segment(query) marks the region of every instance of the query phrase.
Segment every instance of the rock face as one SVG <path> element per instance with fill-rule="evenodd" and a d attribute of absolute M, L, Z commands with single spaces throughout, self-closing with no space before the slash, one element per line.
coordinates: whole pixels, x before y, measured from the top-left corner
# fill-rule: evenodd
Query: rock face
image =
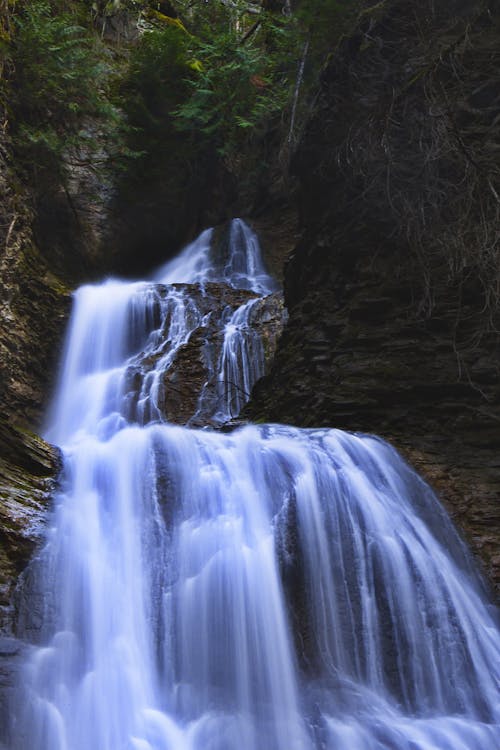
<path fill-rule="evenodd" d="M 20 573 L 24 570 L 41 539 L 50 501 L 61 466 L 58 451 L 23 427 L 39 425 L 42 411 L 54 382 L 55 366 L 60 354 L 62 335 L 70 305 L 69 293 L 37 248 L 32 235 L 33 216 L 26 191 L 15 177 L 9 165 L 9 145 L 7 141 L 5 115 L 1 108 L 0 104 L 0 246 L 0 396 L 2 407 L 0 417 L 0 727 L 7 727 L 8 696 L 22 652 L 22 644 L 12 637 L 14 610 L 12 595 Z"/>
<path fill-rule="evenodd" d="M 3 413 L 15 415 L 17 421 L 33 425 L 39 422 L 43 406 L 54 382 L 56 364 L 61 354 L 62 336 L 69 312 L 71 301 L 69 291 L 53 273 L 45 259 L 34 244 L 31 231 L 32 217 L 28 207 L 27 197 L 8 172 L 5 161 L 0 158 L 0 192 L 3 198 L 0 204 L 0 394 L 3 405 Z"/>
<path fill-rule="evenodd" d="M 0 280 L 0 397 L 3 405 L 0 420 L 0 635 L 10 632 L 12 611 L 10 599 L 17 577 L 27 563 L 40 538 L 42 522 L 60 465 L 57 451 L 23 427 L 38 425 L 48 393 L 53 386 L 56 362 L 60 354 L 62 335 L 70 305 L 70 297 L 66 288 L 53 274 L 33 242 L 31 231 L 31 216 L 25 194 L 8 169 L 4 142 L 0 140 Z"/>
<path fill-rule="evenodd" d="M 0 423 L 0 727 L 7 726 L 7 710 L 9 693 L 15 680 L 15 674 L 23 654 L 23 645 L 12 636 L 13 624 L 15 614 L 12 595 L 18 579 L 43 537 L 51 497 L 56 487 L 56 479 L 61 468 L 60 452 L 30 432 L 15 427 L 2 419 Z"/>
<path fill-rule="evenodd" d="M 45 524 L 49 500 L 56 486 L 56 477 L 61 468 L 60 452 L 30 432 L 1 423 L 0 428 L 0 541 L 0 633 L 9 632 L 12 612 L 12 593 L 17 577 L 21 573 L 34 550 L 41 539 Z"/>
<path fill-rule="evenodd" d="M 215 416 L 220 410 L 219 399 L 218 378 L 224 342 L 225 326 L 237 310 L 250 301 L 254 300 L 247 323 L 252 332 L 256 333 L 263 345 L 264 369 L 268 371 L 284 321 L 283 298 L 279 292 L 262 298 L 252 292 L 236 289 L 227 284 L 207 282 L 203 284 L 174 284 L 167 286 L 155 285 L 152 291 L 156 296 L 160 305 L 168 301 L 169 294 L 189 300 L 188 306 L 191 310 L 190 333 L 186 341 L 177 348 L 174 355 L 163 364 L 165 354 L 171 347 L 169 331 L 174 310 L 165 316 L 158 345 L 139 354 L 131 364 L 127 374 L 127 401 L 130 409 L 126 419 L 141 421 L 137 406 L 140 399 L 144 400 L 145 387 L 155 371 L 160 372 L 155 402 L 162 418 L 171 423 L 200 427 L 212 423 L 217 426 L 219 420 Z"/>
<path fill-rule="evenodd" d="M 426 0 L 383 2 L 363 14 L 353 35 L 343 40 L 323 71 L 320 97 L 295 159 L 303 235 L 286 268 L 284 297 L 291 315 L 270 376 L 259 383 L 246 414 L 255 419 L 277 420 L 305 426 L 322 425 L 376 433 L 392 441 L 436 488 L 496 585 L 500 585 L 500 412 L 498 310 L 498 201 L 500 165 L 498 75 L 499 14 L 492 4 L 461 0 L 438 6 Z"/>

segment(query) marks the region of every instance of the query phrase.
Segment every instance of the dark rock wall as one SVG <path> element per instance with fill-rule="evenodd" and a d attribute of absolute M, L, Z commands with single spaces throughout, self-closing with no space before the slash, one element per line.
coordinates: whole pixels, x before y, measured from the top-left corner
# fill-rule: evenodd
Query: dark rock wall
<path fill-rule="evenodd" d="M 27 563 L 41 538 L 45 517 L 60 466 L 58 452 L 27 429 L 37 429 L 49 394 L 54 384 L 56 366 L 60 353 L 62 338 L 70 303 L 68 290 L 56 276 L 33 242 L 32 231 L 32 217 L 25 192 L 8 166 L 8 151 L 4 136 L 0 136 L 0 397 L 2 407 L 0 411 L 0 636 L 10 631 L 12 623 L 11 595 L 19 575 Z M 0 659 L 0 688 L 4 662 Z"/>
<path fill-rule="evenodd" d="M 259 383 L 246 414 L 252 418 L 306 425 L 326 425 L 379 434 L 391 440 L 436 488 L 496 584 L 500 586 L 500 374 L 498 322 L 498 253 L 500 148 L 498 124 L 500 113 L 500 23 L 497 3 L 458 0 L 437 4 L 424 0 L 382 2 L 362 15 L 355 33 L 343 39 L 325 67 L 316 106 L 295 158 L 294 169 L 298 179 L 302 237 L 288 263 L 285 276 L 285 299 L 290 316 L 271 375 Z"/>
<path fill-rule="evenodd" d="M 32 231 L 33 216 L 29 208 L 30 204 L 26 192 L 8 167 L 6 150 L 2 153 L 2 143 L 0 138 L 0 374 L 0 394 L 3 418 L 10 416 L 20 423 L 35 425 L 39 422 L 46 398 L 53 384 L 55 369 L 60 353 L 63 333 L 71 303 L 69 290 L 54 273 L 49 263 L 34 243 Z"/>
<path fill-rule="evenodd" d="M 12 619 L 12 594 L 18 576 L 22 571 L 43 535 L 50 498 L 56 487 L 56 477 L 61 467 L 60 452 L 30 432 L 1 423 L 0 428 L 1 448 L 0 459 L 0 634 L 9 632 Z"/>
<path fill-rule="evenodd" d="M 15 427 L 2 416 L 0 420 L 0 748 L 4 737 L 4 732 L 9 723 L 8 711 L 9 697 L 15 683 L 16 674 L 22 662 L 25 646 L 13 636 L 16 609 L 13 596 L 19 577 L 43 540 L 51 498 L 56 488 L 57 477 L 61 468 L 61 460 L 59 451 L 28 431 Z M 37 603 L 31 601 L 30 606 L 35 610 Z"/>

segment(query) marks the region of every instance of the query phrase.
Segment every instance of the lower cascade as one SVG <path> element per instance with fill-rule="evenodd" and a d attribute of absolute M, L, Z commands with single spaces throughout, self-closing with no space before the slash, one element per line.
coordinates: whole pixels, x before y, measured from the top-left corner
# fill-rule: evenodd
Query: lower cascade
<path fill-rule="evenodd" d="M 226 434 L 212 429 L 191 429 L 165 422 L 161 407 L 172 363 L 195 329 L 208 325 L 211 312 L 193 299 L 192 289 L 205 301 L 216 283 L 242 291 L 241 304 L 223 312 L 220 353 L 206 352 L 214 383 L 212 400 L 204 383 L 192 418 L 207 404 L 211 426 L 236 415 L 262 371 L 262 344 L 248 328 L 249 315 L 259 299 L 276 291 L 276 285 L 264 270 L 256 237 L 242 221 L 234 220 L 223 249 L 207 233 L 147 282 L 109 281 L 77 290 L 61 376 L 47 437 L 62 447 L 66 467 L 44 548 L 26 573 L 19 594 L 19 637 L 31 643 L 13 700 L 8 750 L 497 750 L 500 746 L 500 636 L 498 618 L 467 551 L 432 491 L 389 445 L 375 437 L 332 430 L 304 430 L 278 425 L 245 426 Z"/>

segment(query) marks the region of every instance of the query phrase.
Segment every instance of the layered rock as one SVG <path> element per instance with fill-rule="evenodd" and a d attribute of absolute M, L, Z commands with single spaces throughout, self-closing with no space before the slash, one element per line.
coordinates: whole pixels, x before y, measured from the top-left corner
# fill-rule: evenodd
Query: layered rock
<path fill-rule="evenodd" d="M 15 675 L 23 655 L 23 644 L 13 637 L 13 624 L 15 617 L 13 595 L 19 576 L 26 567 L 30 559 L 43 539 L 51 499 L 56 487 L 56 479 L 61 468 L 60 452 L 29 431 L 14 427 L 2 418 L 0 422 L 0 726 L 7 726 L 7 710 L 9 693 L 15 681 Z M 32 601 L 31 606 L 35 607 L 36 603 Z"/>
<path fill-rule="evenodd" d="M 355 33 L 343 39 L 323 71 L 319 99 L 295 159 L 303 235 L 286 268 L 285 300 L 291 315 L 270 377 L 260 382 L 247 415 L 255 419 L 277 420 L 305 426 L 325 425 L 380 434 L 394 442 L 437 489 L 495 583 L 500 585 L 500 520 L 498 498 L 500 487 L 500 423 L 498 280 L 497 244 L 500 143 L 495 123 L 500 113 L 498 82 L 499 10 L 492 4 L 461 0 L 437 7 L 432 2 L 399 0 L 381 3 L 363 14 Z"/>
<path fill-rule="evenodd" d="M 59 357 L 63 333 L 70 307 L 70 296 L 66 288 L 52 272 L 34 244 L 31 231 L 32 217 L 26 195 L 8 168 L 6 143 L 0 139 L 0 268 L 0 395 L 2 402 L 0 425 L 0 633 L 9 633 L 11 626 L 11 595 L 19 574 L 25 567 L 39 540 L 43 525 L 42 520 L 49 504 L 48 499 L 60 467 L 57 451 L 24 428 L 38 424 L 49 392 L 53 386 L 57 361 Z"/>
<path fill-rule="evenodd" d="M 193 312 L 189 336 L 175 351 L 173 356 L 164 361 L 165 354 L 171 349 L 172 343 L 169 337 L 170 313 L 165 316 L 159 335 L 159 341 L 152 349 L 148 348 L 133 359 L 128 369 L 125 386 L 129 411 L 125 416 L 130 420 L 140 420 L 138 402 L 142 399 L 149 398 L 146 384 L 153 374 L 158 373 L 158 386 L 153 398 L 162 418 L 172 423 L 197 427 L 219 422 L 215 415 L 219 412 L 220 389 L 218 385 L 226 325 L 236 311 L 250 301 L 255 301 L 251 309 L 247 323 L 249 330 L 254 332 L 262 343 L 264 357 L 263 368 L 268 371 L 284 321 L 283 299 L 280 292 L 260 298 L 256 293 L 234 288 L 227 284 L 210 282 L 202 284 L 174 284 L 167 286 L 155 285 L 154 292 L 157 296 L 159 306 L 166 301 L 173 290 L 174 295 L 188 300 Z"/>
<path fill-rule="evenodd" d="M 49 393 L 54 383 L 55 369 L 61 353 L 62 337 L 68 316 L 71 302 L 69 290 L 53 272 L 46 260 L 34 244 L 31 226 L 33 217 L 30 211 L 28 198 L 7 167 L 6 158 L 0 158 L 0 191 L 2 198 L 0 205 L 0 396 L 4 405 L 4 413 L 15 415 L 16 421 L 33 425 L 38 423 Z"/>
<path fill-rule="evenodd" d="M 1 422 L 0 427 L 0 576 L 0 633 L 9 632 L 12 613 L 12 593 L 17 580 L 43 536 L 50 499 L 56 487 L 56 478 L 61 468 L 61 459 L 59 451 L 32 433 Z"/>

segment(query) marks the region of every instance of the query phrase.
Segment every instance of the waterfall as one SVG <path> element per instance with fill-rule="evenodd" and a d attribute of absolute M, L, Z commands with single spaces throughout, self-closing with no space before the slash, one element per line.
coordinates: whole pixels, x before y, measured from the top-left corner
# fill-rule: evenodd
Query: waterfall
<path fill-rule="evenodd" d="M 216 416 L 221 423 L 239 415 L 248 398 L 254 384 L 264 373 L 264 349 L 261 337 L 258 332 L 252 329 L 250 322 L 257 300 L 251 300 L 235 310 L 224 328 L 224 339 L 217 377 L 217 392 L 218 402 L 221 406 Z"/>
<path fill-rule="evenodd" d="M 432 750 L 497 750 L 500 745 L 500 636 L 497 617 L 464 546 L 434 494 L 391 447 L 376 437 L 325 429 L 305 430 L 279 425 L 247 426 L 225 435 L 217 430 L 190 429 L 165 422 L 161 403 L 171 362 L 211 313 L 201 303 L 215 283 L 246 291 L 240 307 L 224 310 L 222 355 L 210 364 L 217 381 L 219 415 L 230 416 L 242 403 L 222 386 L 229 380 L 246 393 L 261 371 L 251 373 L 258 345 L 244 332 L 257 299 L 276 290 L 262 264 L 256 238 L 241 220 L 233 221 L 227 242 L 216 244 L 210 230 L 146 282 L 108 281 L 76 291 L 60 381 L 46 436 L 64 450 L 65 471 L 43 550 L 27 571 L 19 602 L 19 636 L 32 641 L 12 708 L 9 750 Z"/>
<path fill-rule="evenodd" d="M 245 289 L 261 294 L 269 294 L 279 288 L 277 283 L 266 271 L 262 258 L 259 241 L 255 233 L 240 219 L 233 219 L 229 227 L 228 235 L 215 242 L 212 229 L 206 230 L 176 258 L 170 261 L 155 274 L 154 279 L 161 283 L 188 283 L 225 282 L 238 289 Z"/>

